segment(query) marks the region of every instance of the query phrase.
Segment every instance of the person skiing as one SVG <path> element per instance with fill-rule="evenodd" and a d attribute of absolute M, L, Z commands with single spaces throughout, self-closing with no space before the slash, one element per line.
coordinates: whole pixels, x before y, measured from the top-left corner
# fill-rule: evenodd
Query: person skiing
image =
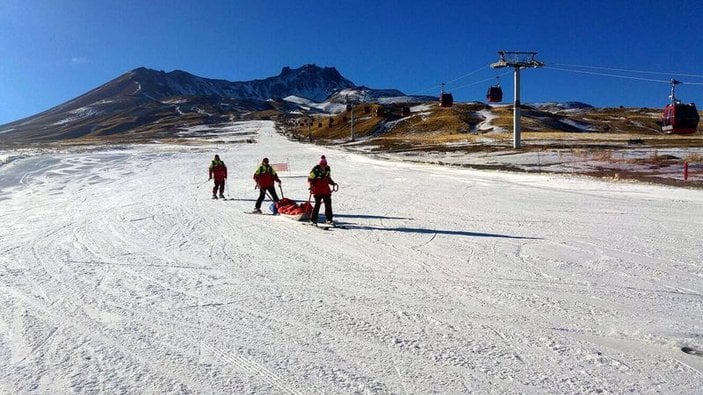
<path fill-rule="evenodd" d="M 263 158 L 261 165 L 258 167 L 253 176 L 256 183 L 256 188 L 259 188 L 260 193 L 255 205 L 254 213 L 261 213 L 261 206 L 267 192 L 268 192 L 275 203 L 279 201 L 274 185 L 276 181 L 280 186 L 281 182 L 276 172 L 269 164 L 269 158 Z"/>
<path fill-rule="evenodd" d="M 333 213 L 331 201 L 332 190 L 337 191 L 338 185 L 331 177 L 331 170 L 326 161 L 326 157 L 322 155 L 319 163 L 313 167 L 308 177 L 309 188 L 312 195 L 314 196 L 315 202 L 311 216 L 311 223 L 317 224 L 318 217 L 321 203 L 324 202 L 325 208 L 325 216 L 327 224 L 334 225 L 333 218 Z M 331 184 L 334 189 L 329 189 Z"/>
<path fill-rule="evenodd" d="M 219 197 L 224 199 L 226 197 L 224 195 L 225 181 L 227 177 L 227 168 L 223 161 L 220 159 L 219 155 L 215 155 L 209 167 L 209 179 L 207 180 L 212 180 L 214 177 L 214 186 L 212 192 L 213 196 L 212 197 L 213 199 L 217 199 L 217 193 L 219 188 Z"/>

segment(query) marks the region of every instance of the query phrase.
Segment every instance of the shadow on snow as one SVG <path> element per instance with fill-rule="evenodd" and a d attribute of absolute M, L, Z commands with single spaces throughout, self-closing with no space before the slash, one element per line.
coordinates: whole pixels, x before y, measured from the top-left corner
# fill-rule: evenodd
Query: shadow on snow
<path fill-rule="evenodd" d="M 395 232 L 410 233 L 427 234 L 474 237 L 484 237 L 505 238 L 514 239 L 537 240 L 543 240 L 543 238 L 533 237 L 517 236 L 498 234 L 466 231 L 454 230 L 427 229 L 421 228 L 397 227 L 381 227 L 357 225 L 352 223 L 340 223 L 340 225 L 344 225 L 347 229 L 369 230 L 390 231 Z"/>

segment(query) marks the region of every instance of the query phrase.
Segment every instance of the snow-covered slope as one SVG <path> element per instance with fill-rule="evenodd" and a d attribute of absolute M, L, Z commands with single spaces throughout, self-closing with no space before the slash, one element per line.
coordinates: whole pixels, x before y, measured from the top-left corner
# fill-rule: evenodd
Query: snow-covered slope
<path fill-rule="evenodd" d="M 213 144 L 181 146 L 158 145 L 7 155 L 0 177 L 0 393 L 383 393 L 698 393 L 703 386 L 703 358 L 689 353 L 703 349 L 701 331 L 703 276 L 700 225 L 703 220 L 703 194 L 696 190 L 612 183 L 563 177 L 486 172 L 376 160 L 366 156 L 290 142 L 277 135 L 271 122 L 253 122 L 213 128 Z M 256 196 L 250 176 L 262 157 L 290 164 L 290 172 L 281 173 L 284 195 L 301 201 L 308 198 L 305 176 L 321 154 L 326 154 L 341 190 L 332 197 L 337 219 L 349 228 L 323 231 L 275 216 L 243 214 L 252 208 Z M 229 165 L 229 201 L 211 200 L 206 168 L 215 152 Z M 255 144 L 231 144 L 246 137 L 257 139 Z"/>
<path fill-rule="evenodd" d="M 394 103 L 421 102 L 429 101 L 430 102 L 437 101 L 437 97 L 425 96 L 420 96 L 406 95 L 401 91 L 394 89 L 373 89 L 362 86 L 349 88 L 338 91 L 327 99 L 331 102 L 345 103 L 349 101 L 356 102 L 375 102 L 387 104 Z"/>
<path fill-rule="evenodd" d="M 328 102 L 328 101 L 318 103 L 308 99 L 296 96 L 291 95 L 283 99 L 285 101 L 297 105 L 299 109 L 307 112 L 310 111 L 318 111 L 330 114 L 334 114 L 346 111 L 346 105 L 341 103 Z"/>

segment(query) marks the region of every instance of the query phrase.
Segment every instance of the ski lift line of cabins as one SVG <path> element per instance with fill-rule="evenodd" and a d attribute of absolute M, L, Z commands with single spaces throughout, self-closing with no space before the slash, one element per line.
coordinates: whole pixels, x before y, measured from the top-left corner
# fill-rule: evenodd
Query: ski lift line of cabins
<path fill-rule="evenodd" d="M 694 103 L 683 103 L 676 96 L 675 92 L 676 86 L 684 83 L 675 79 L 667 80 L 662 80 L 596 72 L 548 67 L 553 69 L 587 74 L 598 75 L 652 82 L 667 83 L 671 85 L 670 97 L 670 103 L 665 106 L 662 112 L 659 122 L 662 133 L 669 134 L 692 134 L 697 132 L 697 128 L 700 118 L 698 111 Z M 621 69 L 611 69 L 602 67 L 584 66 L 578 66 L 572 65 L 572 67 L 579 67 L 632 72 L 654 74 L 665 74 L 659 72 L 641 71 Z M 691 82 L 686 85 L 703 85 L 703 83 L 695 82 Z M 699 77 L 703 76 L 693 75 L 687 74 L 690 76 Z"/>
<path fill-rule="evenodd" d="M 440 84 L 441 88 L 439 99 L 440 107 L 451 107 L 453 104 L 453 97 L 451 93 L 446 92 L 446 83 Z M 488 93 L 487 98 L 489 102 L 502 102 L 502 89 L 499 82 L 495 85 L 489 87 L 490 98 Z M 484 79 L 452 88 L 455 90 L 463 88 L 474 85 L 481 84 L 494 79 L 494 77 L 489 78 Z M 503 73 L 495 77 L 495 78 L 499 80 L 500 75 L 506 74 L 508 73 Z"/>
<path fill-rule="evenodd" d="M 666 105 L 661 116 L 660 123 L 662 132 L 669 134 L 687 134 L 696 133 L 700 117 L 694 103 L 682 103 L 675 95 L 675 87 L 683 82 L 676 80 L 663 80 L 628 76 L 591 71 L 567 69 L 551 66 L 545 66 L 551 69 L 587 74 L 607 76 L 653 82 L 665 82 L 671 84 L 670 103 Z M 515 52 L 499 51 L 500 58 L 498 62 L 491 64 L 491 68 L 513 67 L 517 70 L 524 68 L 544 67 L 544 63 L 534 59 L 536 52 Z M 499 76 L 495 76 L 498 82 L 487 89 L 486 96 L 487 101 L 491 103 L 502 102 L 503 94 Z M 557 65 L 590 69 L 649 74 L 672 74 L 659 72 L 576 65 L 554 63 Z M 453 95 L 445 90 L 447 83 L 442 83 L 439 99 L 440 107 L 453 107 Z M 449 82 L 454 82 L 483 70 L 485 66 L 464 75 Z M 487 81 L 487 79 L 453 88 L 457 89 Z M 703 75 L 672 73 L 680 75 L 703 78 Z M 703 82 L 687 82 L 686 85 L 703 85 Z M 516 148 L 520 145 L 517 141 Z"/>

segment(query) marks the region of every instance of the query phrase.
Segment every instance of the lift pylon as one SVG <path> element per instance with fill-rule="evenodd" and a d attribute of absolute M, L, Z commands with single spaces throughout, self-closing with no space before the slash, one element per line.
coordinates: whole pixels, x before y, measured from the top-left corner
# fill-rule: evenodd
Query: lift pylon
<path fill-rule="evenodd" d="M 514 110 L 513 129 L 514 133 L 513 144 L 513 148 L 520 148 L 521 144 L 521 139 L 520 135 L 521 131 L 520 118 L 521 118 L 520 101 L 520 70 L 524 68 L 534 68 L 543 67 L 544 63 L 535 59 L 537 52 L 507 51 L 498 51 L 499 57 L 498 61 L 489 66 L 493 68 L 503 68 L 510 67 L 514 68 Z"/>

